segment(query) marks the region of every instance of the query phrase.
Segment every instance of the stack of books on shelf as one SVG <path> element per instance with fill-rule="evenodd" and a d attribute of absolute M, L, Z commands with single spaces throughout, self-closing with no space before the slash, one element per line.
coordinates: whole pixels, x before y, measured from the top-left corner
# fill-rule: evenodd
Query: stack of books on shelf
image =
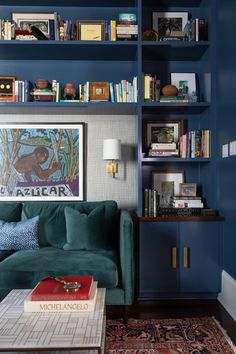
<path fill-rule="evenodd" d="M 160 102 L 171 103 L 189 103 L 193 101 L 189 98 L 185 96 L 160 96 Z"/>
<path fill-rule="evenodd" d="M 153 189 L 148 189 L 148 188 L 144 190 L 143 195 L 143 200 L 144 210 L 143 215 L 146 217 L 155 217 L 158 215 L 159 203 L 159 196 L 157 190 Z"/>
<path fill-rule="evenodd" d="M 116 27 L 116 39 L 119 40 L 137 40 L 138 32 L 138 26 L 136 22 L 136 15 L 134 14 L 129 14 L 121 13 L 120 12 L 119 17 Z"/>
<path fill-rule="evenodd" d="M 209 158 L 210 156 L 210 130 L 196 130 L 188 132 L 180 137 L 179 142 L 180 157 L 183 158 Z"/>
<path fill-rule="evenodd" d="M 171 204 L 170 206 L 174 208 L 203 208 L 204 206 L 201 197 L 197 196 L 172 196 L 171 199 Z"/>
<path fill-rule="evenodd" d="M 152 142 L 151 147 L 148 152 L 148 157 L 178 157 L 179 155 L 179 151 L 177 147 L 175 142 L 171 142 L 173 143 L 153 143 Z"/>
<path fill-rule="evenodd" d="M 88 312 L 94 310 L 97 296 L 97 282 L 93 280 L 93 276 L 72 276 L 54 277 L 62 279 L 73 284 L 78 282 L 82 285 L 76 292 L 72 290 L 67 292 L 64 287 L 64 284 L 52 279 L 53 277 L 46 277 L 39 282 L 37 286 L 33 289 L 24 301 L 24 311 L 27 312 Z"/>

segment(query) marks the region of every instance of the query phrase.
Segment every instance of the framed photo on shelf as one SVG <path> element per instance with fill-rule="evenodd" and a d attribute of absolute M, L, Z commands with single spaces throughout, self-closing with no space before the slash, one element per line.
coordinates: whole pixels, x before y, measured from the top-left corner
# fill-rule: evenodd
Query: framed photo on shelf
<path fill-rule="evenodd" d="M 197 196 L 197 184 L 193 183 L 180 183 L 179 188 L 180 196 L 195 196 L 193 197 Z"/>
<path fill-rule="evenodd" d="M 109 82 L 90 82 L 89 85 L 89 100 L 92 101 L 109 101 Z"/>
<path fill-rule="evenodd" d="M 56 200 L 60 201 L 73 200 L 84 200 L 84 194 L 84 123 L 78 123 L 74 124 L 0 124 L 0 135 L 2 151 L 8 152 L 0 155 L 0 182 L 1 186 L 0 191 L 0 200 Z"/>
<path fill-rule="evenodd" d="M 144 121 L 143 126 L 143 146 L 145 151 L 153 143 L 174 143 L 172 142 L 178 143 L 180 136 L 184 134 L 184 120 L 168 120 L 160 121 L 154 120 L 156 121 Z"/>
<path fill-rule="evenodd" d="M 106 21 L 104 20 L 76 20 L 76 30 L 77 28 L 76 39 L 79 40 L 92 40 L 101 41 L 105 40 L 105 35 Z"/>
<path fill-rule="evenodd" d="M 158 34 L 159 39 L 171 37 L 183 37 L 184 35 L 184 29 L 187 23 L 188 19 L 188 12 L 153 12 L 153 30 L 157 32 Z"/>
<path fill-rule="evenodd" d="M 16 77 L 14 76 L 0 76 L 0 101 L 2 102 L 15 101 L 15 83 Z"/>
<path fill-rule="evenodd" d="M 50 13 L 24 13 L 12 12 L 12 19 L 16 24 L 18 29 L 24 30 L 28 30 L 29 29 L 29 25 L 33 25 L 39 29 L 49 40 L 50 36 L 50 20 L 54 20 L 55 22 L 55 14 L 54 12 Z"/>
<path fill-rule="evenodd" d="M 171 85 L 175 85 L 178 89 L 179 92 L 178 95 L 187 97 L 188 96 L 196 96 L 197 94 L 197 90 L 196 73 L 171 73 Z"/>
<path fill-rule="evenodd" d="M 160 197 L 160 207 L 170 207 L 171 203 L 171 197 L 174 196 L 178 196 L 179 194 L 179 188 L 181 183 L 184 183 L 184 172 L 182 171 L 152 171 L 152 188 L 156 190 Z"/>

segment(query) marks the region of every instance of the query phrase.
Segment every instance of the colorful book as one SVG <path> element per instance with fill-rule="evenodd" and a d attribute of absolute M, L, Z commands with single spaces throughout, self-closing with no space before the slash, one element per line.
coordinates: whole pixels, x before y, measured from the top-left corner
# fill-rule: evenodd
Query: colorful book
<path fill-rule="evenodd" d="M 93 282 L 91 289 L 91 295 L 89 300 L 79 300 L 45 301 L 32 301 L 31 298 L 31 294 L 28 295 L 28 296 L 24 302 L 24 312 L 89 312 L 94 310 L 97 296 L 97 282 Z"/>
<path fill-rule="evenodd" d="M 90 298 L 91 290 L 93 282 L 93 276 L 88 275 L 86 276 L 65 276 L 59 277 L 64 279 L 67 282 L 78 282 L 81 284 L 81 288 L 75 292 L 67 292 L 64 288 L 64 284 L 52 279 L 45 280 L 50 277 L 44 277 L 33 290 L 31 293 L 30 298 L 31 301 L 68 300 L 87 300 Z"/>

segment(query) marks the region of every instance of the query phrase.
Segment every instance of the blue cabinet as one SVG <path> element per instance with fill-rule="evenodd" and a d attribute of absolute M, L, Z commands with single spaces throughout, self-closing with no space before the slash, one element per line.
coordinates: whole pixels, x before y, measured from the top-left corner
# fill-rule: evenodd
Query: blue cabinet
<path fill-rule="evenodd" d="M 215 221 L 210 222 L 202 221 L 158 222 L 147 222 L 141 221 L 139 231 L 139 298 L 215 298 L 220 291 L 221 261 L 221 222 Z"/>

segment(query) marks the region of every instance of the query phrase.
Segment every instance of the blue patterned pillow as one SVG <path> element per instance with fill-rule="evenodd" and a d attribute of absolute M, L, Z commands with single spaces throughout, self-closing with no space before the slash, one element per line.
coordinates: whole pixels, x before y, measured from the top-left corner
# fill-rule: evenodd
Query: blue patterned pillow
<path fill-rule="evenodd" d="M 16 222 L 7 222 L 0 220 L 0 250 L 19 250 L 34 249 L 39 248 L 38 238 L 39 220 L 39 216 L 24 221 Z"/>

